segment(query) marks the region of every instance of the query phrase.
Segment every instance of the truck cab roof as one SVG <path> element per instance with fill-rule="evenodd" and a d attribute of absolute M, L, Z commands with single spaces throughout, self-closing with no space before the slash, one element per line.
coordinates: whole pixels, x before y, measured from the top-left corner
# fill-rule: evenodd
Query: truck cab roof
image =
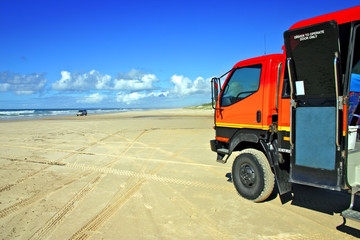
<path fill-rule="evenodd" d="M 269 54 L 271 55 L 266 55 L 257 57 L 244 60 L 241 61 L 236 64 L 235 64 L 234 68 L 250 65 L 255 62 L 257 63 L 261 61 L 268 61 L 277 60 L 282 60 L 283 56 L 283 54 Z"/>

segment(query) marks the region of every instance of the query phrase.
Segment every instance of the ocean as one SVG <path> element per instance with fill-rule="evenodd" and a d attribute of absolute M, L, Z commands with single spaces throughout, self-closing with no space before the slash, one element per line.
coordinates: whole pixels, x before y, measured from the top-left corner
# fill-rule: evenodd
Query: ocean
<path fill-rule="evenodd" d="M 49 117 L 64 116 L 76 116 L 79 109 L 0 109 L 0 121 L 17 120 L 24 120 L 29 119 Z M 87 109 L 88 115 L 97 114 L 114 113 L 125 112 L 129 111 L 146 110 L 144 109 L 122 108 L 98 108 L 94 109 Z"/>

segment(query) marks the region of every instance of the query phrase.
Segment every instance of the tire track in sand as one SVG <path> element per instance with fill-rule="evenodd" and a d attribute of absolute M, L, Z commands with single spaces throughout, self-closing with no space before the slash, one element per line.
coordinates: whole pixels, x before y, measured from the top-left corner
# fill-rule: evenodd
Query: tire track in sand
<path fill-rule="evenodd" d="M 105 175 L 98 175 L 77 193 L 76 193 L 74 197 L 61 208 L 52 218 L 47 221 L 45 225 L 34 233 L 30 238 L 31 239 L 43 239 L 51 233 L 64 219 L 68 214 L 74 210 L 79 203 L 81 201 L 93 190 L 98 182 L 100 182 Z"/>
<path fill-rule="evenodd" d="M 150 158 L 138 157 L 127 156 L 128 159 L 133 159 L 134 161 L 139 160 L 153 162 L 165 162 L 170 164 L 181 165 L 187 165 L 192 166 L 212 168 L 219 169 L 229 169 L 221 165 L 214 165 L 199 163 L 195 161 L 190 162 L 188 158 L 179 155 L 176 157 L 186 161 L 184 162 L 172 161 L 161 159 Z M 69 152 L 70 154 L 64 157 L 63 157 L 56 161 L 47 161 L 47 164 L 52 165 L 61 165 L 55 162 L 59 162 L 59 160 L 68 158 L 75 154 L 92 155 L 102 157 L 109 157 L 117 159 L 109 163 L 110 166 L 114 161 L 118 161 L 123 157 L 125 153 L 123 153 L 120 155 L 101 153 L 83 152 L 76 150 L 63 150 L 59 149 L 41 148 L 36 148 L 32 147 L 31 149 L 48 151 L 53 152 Z M 175 154 L 169 151 L 163 150 L 158 147 L 149 147 L 145 144 L 140 142 L 135 142 L 145 146 L 140 149 L 153 149 L 162 152 L 171 157 Z M 28 147 L 16 146 L 12 146 L 8 145 L 7 147 L 18 148 L 30 148 Z M 27 162 L 37 163 L 45 163 L 45 161 L 37 161 L 33 160 Z M 26 160 L 22 159 L 16 159 L 16 161 L 22 161 L 26 162 Z M 6 159 L 15 159 L 11 158 L 3 157 Z M 136 148 L 133 145 L 132 148 Z M 50 164 L 54 162 L 56 164 Z"/>
<path fill-rule="evenodd" d="M 141 179 L 145 179 L 158 182 L 165 183 L 171 183 L 188 186 L 195 187 L 218 190 L 222 190 L 227 191 L 234 192 L 234 189 L 232 185 L 227 187 L 228 186 L 207 183 L 205 182 L 186 180 L 177 178 L 165 177 L 160 176 L 153 174 L 141 173 L 132 171 L 124 170 L 120 170 L 107 167 L 99 167 L 73 163 L 74 164 L 67 164 L 64 166 L 77 169 L 87 170 L 95 172 L 107 173 L 116 175 L 132 177 Z"/>
<path fill-rule="evenodd" d="M 211 189 L 224 190 L 229 191 L 233 191 L 233 188 L 216 185 L 213 185 L 205 183 L 173 178 L 163 177 L 152 174 L 148 174 L 129 171 L 112 169 L 111 166 L 121 159 L 116 159 L 104 167 L 100 167 L 90 166 L 80 164 L 72 163 L 64 163 L 64 167 L 65 166 L 77 169 L 85 170 L 89 170 L 91 172 L 109 173 L 117 175 L 132 177 L 143 179 L 169 183 L 173 183 L 182 185 L 199 187 Z M 62 188 L 61 186 L 56 188 L 49 191 L 40 191 L 32 196 L 17 203 L 11 206 L 0 211 L 0 219 L 40 199 L 44 196 L 52 192 L 54 192 Z M 46 161 L 31 161 L 34 162 L 44 164 L 55 165 L 62 165 L 61 161 L 66 159 L 74 155 L 87 148 L 96 144 L 96 141 L 94 143 L 71 152 L 57 161 L 56 162 Z M 130 143 L 122 152 L 121 157 L 123 157 L 127 152 L 137 141 L 143 134 L 150 130 L 144 130 L 134 139 Z M 118 134 L 121 131 L 118 131 L 99 140 L 98 143 Z M 64 186 L 82 178 L 83 177 L 88 175 L 89 173 L 78 178 L 73 179 L 69 182 L 64 184 Z M 177 154 L 162 150 L 168 154 L 173 154 L 173 157 L 178 157 Z M 11 188 L 6 186 L 3 187 L 3 191 Z M 25 178 L 18 182 L 20 183 L 23 182 L 29 178 Z M 38 171 L 34 174 L 29 177 L 35 176 L 35 175 L 42 171 Z M 43 171 L 49 167 L 42 169 Z M 15 184 L 11 185 L 14 186 Z"/>
<path fill-rule="evenodd" d="M 203 225 L 206 229 L 211 238 L 216 239 L 231 239 L 228 233 L 224 231 L 218 227 L 218 222 L 214 221 L 211 217 L 205 215 L 205 214 L 201 213 L 200 209 L 187 198 L 182 194 L 178 191 L 177 192 L 174 188 L 167 184 L 162 185 L 165 186 L 170 190 L 168 191 L 173 193 L 176 192 L 176 197 L 180 199 L 179 204 L 177 204 L 178 208 L 182 209 L 182 210 L 191 220 L 191 221 L 195 222 L 200 225 Z"/>
<path fill-rule="evenodd" d="M 140 173 L 145 171 L 143 170 L 138 172 L 139 176 L 142 176 L 139 181 L 135 182 L 135 186 L 130 187 L 124 194 L 121 188 L 115 195 L 115 198 L 98 214 L 93 218 L 78 231 L 68 239 L 80 239 L 82 240 L 91 237 L 91 233 L 96 231 L 99 228 L 124 205 L 125 205 L 127 201 L 131 199 L 141 188 L 143 183 L 149 180 L 149 177 L 143 177 L 146 176 L 153 176 L 160 171 L 166 166 L 166 163 L 162 163 L 152 171 L 148 174 Z M 133 140 L 132 144 L 129 145 L 127 149 L 130 149 L 131 147 L 146 131 L 143 131 L 138 137 Z M 111 173 L 117 170 L 107 167 L 101 168 L 102 169 L 106 169 L 105 173 Z M 131 174 L 126 175 L 132 181 L 135 175 Z M 91 169 L 100 169 L 95 167 L 91 167 Z M 118 160 L 115 161 L 110 164 L 115 164 Z M 147 167 L 147 165 L 143 165 L 143 169 Z M 124 154 L 128 151 L 125 149 Z M 174 157 L 178 154 L 174 154 L 173 158 Z M 125 172 L 130 172 L 129 170 Z"/>
<path fill-rule="evenodd" d="M 70 180 L 66 179 L 62 185 L 59 181 L 60 186 L 53 188 L 49 190 L 40 190 L 31 196 L 16 203 L 4 209 L 0 210 L 0 218 L 3 218 L 22 209 L 23 208 L 41 199 L 48 194 L 53 193 L 76 181 L 81 179 L 89 175 L 93 171 L 88 171 L 83 174 L 79 177 L 75 179 L 70 177 Z M 23 182 L 45 170 L 54 165 L 59 165 L 63 166 L 67 164 L 60 161 L 62 161 L 78 153 L 78 152 L 95 145 L 97 142 L 93 142 L 87 146 L 85 146 L 75 151 L 73 151 L 54 162 L 50 161 L 16 159 L 12 158 L 9 160 L 16 161 L 20 161 L 32 163 L 46 164 L 50 165 L 42 169 L 37 171 L 33 174 L 30 174 L 24 178 L 18 181 L 13 184 L 8 184 L 3 187 L 1 187 L 2 191 L 6 191 L 11 189 L 11 187 Z M 98 142 L 101 142 L 119 133 L 121 131 L 118 131 L 101 139 Z"/>
<path fill-rule="evenodd" d="M 49 167 L 45 167 L 39 170 L 35 171 L 34 171 L 28 174 L 22 178 L 21 178 L 17 180 L 13 183 L 7 184 L 1 187 L 0 188 L 0 193 L 6 191 L 10 190 L 12 187 L 16 185 L 25 181 L 33 176 L 37 175 L 38 173 L 42 171 L 46 168 L 47 168 Z"/>
<path fill-rule="evenodd" d="M 65 220 L 66 216 L 70 214 L 77 206 L 96 186 L 106 175 L 106 174 L 99 172 L 95 172 L 99 174 L 83 188 L 79 192 L 75 194 L 73 198 L 68 201 L 56 214 L 49 219 L 43 227 L 39 229 L 32 235 L 31 239 L 43 239 L 47 237 L 56 229 L 59 224 Z M 127 152 L 133 146 L 133 142 L 134 142 L 145 132 L 143 132 L 133 140 L 122 152 L 123 153 Z M 108 138 L 112 136 L 107 137 L 102 139 L 102 142 Z M 89 174 L 94 172 L 93 171 L 89 171 L 85 169 Z M 143 171 L 143 169 L 139 171 Z"/>
<path fill-rule="evenodd" d="M 19 148 L 37 150 L 42 150 L 49 151 L 62 152 L 69 153 L 69 154 L 65 156 L 58 159 L 57 161 L 59 162 L 62 160 L 64 160 L 76 154 L 95 155 L 94 153 L 90 152 L 85 152 L 83 151 L 95 145 L 104 141 L 109 138 L 114 136 L 120 133 L 122 131 L 118 131 L 116 132 L 111 134 L 97 141 L 95 141 L 87 145 L 82 147 L 75 150 L 67 150 L 51 148 L 37 147 L 26 145 L 17 145 L 1 144 L 0 147 L 4 147 Z"/>
<path fill-rule="evenodd" d="M 178 151 L 175 153 L 171 151 L 166 150 L 160 147 L 154 147 L 153 145 L 146 143 L 140 142 L 136 142 L 140 145 L 144 146 L 145 148 L 149 148 L 157 150 L 159 152 L 163 153 L 168 156 L 173 157 L 175 154 L 177 158 L 183 161 L 184 162 L 176 162 L 165 160 L 154 160 L 157 161 L 164 161 L 173 164 L 187 164 L 196 166 L 201 167 L 209 167 L 209 171 L 216 174 L 223 171 L 217 169 L 227 168 L 220 165 L 217 166 L 200 163 L 197 161 L 184 156 L 181 156 L 180 153 L 182 151 Z M 148 129 L 145 131 L 151 132 L 158 131 L 161 129 Z M 116 136 L 126 141 L 129 141 L 129 139 L 125 137 L 121 136 Z M 173 131 L 178 129 L 169 129 L 171 130 L 166 130 L 169 131 Z M 186 150 L 184 147 L 182 150 Z M 187 144 L 190 145 L 190 143 Z"/>
<path fill-rule="evenodd" d="M 86 239 L 90 237 L 91 232 L 95 231 L 103 224 L 124 205 L 127 201 L 131 199 L 134 194 L 139 191 L 142 185 L 146 180 L 144 179 L 137 183 L 132 187 L 124 194 L 120 197 L 106 206 L 105 209 L 104 209 L 85 225 L 78 231 L 69 238 L 70 239 Z"/>
<path fill-rule="evenodd" d="M 11 189 L 12 187 L 21 183 L 36 175 L 52 166 L 53 165 L 58 165 L 62 166 L 66 164 L 61 162 L 61 161 L 65 160 L 71 157 L 76 154 L 80 154 L 95 155 L 92 153 L 83 152 L 84 150 L 108 139 L 109 138 L 114 136 L 121 132 L 122 131 L 118 131 L 116 132 L 111 134 L 105 137 L 86 146 L 84 146 L 73 151 L 56 149 L 58 150 L 55 151 L 66 152 L 70 153 L 62 157 L 55 161 L 39 160 L 31 160 L 26 158 L 24 159 L 13 158 L 7 157 L 2 157 L 6 160 L 24 162 L 31 163 L 35 163 L 49 165 L 39 170 L 33 172 L 20 179 L 18 179 L 15 183 L 7 184 L 1 187 L 0 188 L 0 192 L 7 191 Z M 28 149 L 41 150 L 48 150 L 50 149 L 37 147 L 21 146 L 19 145 L 15 146 L 4 144 L 2 145 L 0 145 L 0 146 L 7 147 L 24 148 Z"/>
<path fill-rule="evenodd" d="M 164 178 L 151 174 L 143 174 L 127 171 L 122 171 L 120 172 L 111 168 L 113 164 L 121 159 L 116 159 L 116 160 L 106 165 L 108 167 L 102 168 L 90 166 L 85 166 L 77 164 L 65 164 L 65 166 L 71 166 L 78 169 L 87 170 L 91 172 L 109 173 L 113 173 L 130 177 L 136 177 L 142 180 L 138 183 L 116 201 L 109 205 L 102 213 L 86 226 L 82 229 L 96 229 L 111 216 L 114 210 L 118 209 L 130 199 L 141 187 L 142 183 L 148 180 L 153 180 L 169 182 L 173 182 L 186 185 L 205 185 L 201 183 L 199 184 L 189 181 L 185 181 L 180 179 L 172 179 Z M 70 201 L 69 205 L 68 204 L 54 216 L 53 220 L 49 220 L 46 226 L 42 230 L 38 230 L 37 235 L 45 236 L 54 229 L 58 224 L 59 220 L 65 217 L 69 212 L 68 210 L 72 211 L 72 208 L 67 207 L 72 205 L 72 203 L 82 199 L 83 194 L 90 192 L 93 188 L 91 188 L 82 192 L 75 196 L 74 201 Z M 36 195 L 13 206 L 12 209 L 25 206 L 41 198 L 42 195 L 36 194 Z M 59 159 L 60 161 L 68 158 L 75 154 L 79 153 L 78 151 L 84 151 L 88 147 L 95 145 L 97 143 L 93 143 L 89 145 L 81 148 L 76 151 L 69 152 L 69 154 Z M 128 145 L 126 149 L 122 151 L 121 158 L 125 155 L 128 150 L 132 148 L 137 141 L 147 130 L 139 135 Z M 118 133 L 116 132 L 98 141 L 103 141 Z M 9 208 L 4 210 L 2 216 L 10 214 Z M 54 165 L 53 162 L 38 162 L 35 163 Z M 171 154 L 175 157 L 178 155 L 167 151 L 167 154 Z M 55 191 L 60 189 L 62 187 L 58 187 Z M 82 152 L 83 155 L 87 153 Z M 60 219 L 57 216 L 60 215 Z"/>
<path fill-rule="evenodd" d="M 70 240 L 74 239 L 86 239 L 90 237 L 92 232 L 96 231 L 100 227 L 113 215 L 129 200 L 141 189 L 143 183 L 147 181 L 146 179 L 140 179 L 140 181 L 135 182 L 135 185 L 129 188 L 124 194 L 121 188 L 114 196 L 113 200 L 109 202 L 107 206 L 103 209 L 94 217 L 87 223 L 69 238 Z M 161 164 L 149 174 L 154 174 L 162 169 L 166 164 Z M 140 171 L 143 172 L 147 166 L 143 165 Z M 129 178 L 129 182 L 133 181 L 133 178 Z"/>
<path fill-rule="evenodd" d="M 50 191 L 39 191 L 30 197 L 22 200 L 4 209 L 0 210 L 0 218 L 3 218 L 21 209 L 22 208 L 39 200 L 51 192 L 55 192 L 76 181 L 75 179 L 70 179 L 72 180 L 68 181 L 65 182 L 61 185 L 51 189 Z"/>

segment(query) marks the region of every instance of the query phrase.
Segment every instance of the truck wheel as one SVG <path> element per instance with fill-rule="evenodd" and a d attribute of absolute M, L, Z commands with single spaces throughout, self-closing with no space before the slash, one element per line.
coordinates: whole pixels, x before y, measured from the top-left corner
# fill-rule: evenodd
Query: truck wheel
<path fill-rule="evenodd" d="M 245 198 L 251 200 L 255 202 L 260 202 L 266 200 L 272 192 L 274 187 L 275 178 L 268 161 L 264 153 L 258 150 L 254 149 L 243 149 L 234 161 L 232 168 L 233 184 L 234 182 L 235 187 L 240 195 Z"/>

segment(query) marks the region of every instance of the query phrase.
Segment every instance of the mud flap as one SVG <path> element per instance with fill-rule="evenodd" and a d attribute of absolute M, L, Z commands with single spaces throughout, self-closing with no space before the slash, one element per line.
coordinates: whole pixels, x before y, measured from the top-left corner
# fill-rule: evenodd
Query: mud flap
<path fill-rule="evenodd" d="M 292 190 L 292 184 L 288 181 L 289 179 L 289 175 L 288 171 L 280 169 L 278 165 L 277 167 L 275 164 L 274 168 L 276 181 L 280 196 L 281 195 L 286 194 Z"/>

